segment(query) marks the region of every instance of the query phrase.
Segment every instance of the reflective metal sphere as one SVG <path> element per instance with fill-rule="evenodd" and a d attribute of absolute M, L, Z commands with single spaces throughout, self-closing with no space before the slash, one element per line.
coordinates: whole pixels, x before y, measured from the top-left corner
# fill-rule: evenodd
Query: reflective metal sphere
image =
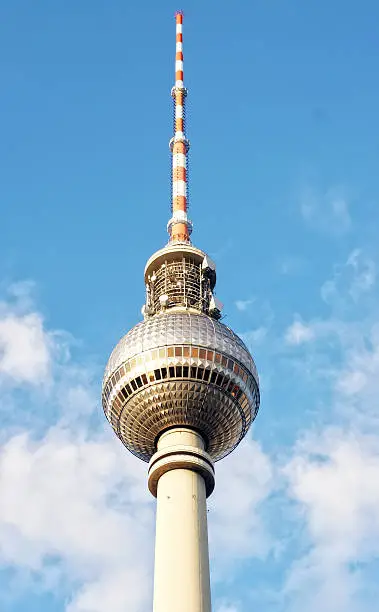
<path fill-rule="evenodd" d="M 228 327 L 207 315 L 183 311 L 157 314 L 138 324 L 122 338 L 111 354 L 105 372 L 103 384 L 103 405 L 105 413 L 119 438 L 130 451 L 147 462 L 156 451 L 156 440 L 163 431 L 175 426 L 188 426 L 199 431 L 206 441 L 206 449 L 214 461 L 222 458 L 234 449 L 246 433 L 259 408 L 259 382 L 255 364 L 243 341 Z"/>

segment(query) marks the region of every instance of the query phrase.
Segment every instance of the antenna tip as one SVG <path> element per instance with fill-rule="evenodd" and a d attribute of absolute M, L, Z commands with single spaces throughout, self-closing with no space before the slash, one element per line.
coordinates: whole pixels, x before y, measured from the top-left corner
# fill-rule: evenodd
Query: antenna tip
<path fill-rule="evenodd" d="M 177 10 L 175 13 L 176 22 L 178 23 L 182 23 L 184 12 L 183 14 L 183 10 Z"/>

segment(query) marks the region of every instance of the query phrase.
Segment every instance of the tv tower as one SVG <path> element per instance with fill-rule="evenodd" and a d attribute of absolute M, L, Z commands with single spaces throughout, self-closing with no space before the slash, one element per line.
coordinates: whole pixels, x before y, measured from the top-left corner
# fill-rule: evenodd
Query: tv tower
<path fill-rule="evenodd" d="M 211 612 L 211 606 L 206 499 L 213 491 L 215 484 L 214 462 L 232 452 L 246 434 L 259 409 L 259 382 L 255 364 L 243 341 L 228 327 L 220 321 L 222 306 L 215 296 L 216 270 L 214 262 L 201 250 L 192 245 L 190 239 L 192 224 L 187 215 L 187 164 L 189 145 L 186 135 L 185 106 L 187 91 L 184 86 L 183 59 L 182 12 L 176 13 L 176 43 L 175 84 L 171 92 L 174 105 L 174 135 L 170 142 L 172 157 L 172 215 L 167 226 L 169 241 L 165 247 L 153 254 L 147 262 L 144 273 L 147 300 L 142 308 L 144 320 L 131 329 L 114 348 L 105 370 L 102 395 L 104 411 L 116 434 L 129 451 L 148 463 L 148 489 L 157 498 L 154 591 L 154 612 Z"/>

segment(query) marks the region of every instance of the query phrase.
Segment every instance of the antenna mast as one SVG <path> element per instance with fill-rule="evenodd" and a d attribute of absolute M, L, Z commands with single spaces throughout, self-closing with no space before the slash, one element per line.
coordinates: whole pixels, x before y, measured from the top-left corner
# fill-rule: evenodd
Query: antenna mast
<path fill-rule="evenodd" d="M 188 153 L 190 144 L 185 134 L 185 101 L 187 94 L 187 90 L 184 86 L 183 55 L 183 35 L 182 31 L 183 21 L 183 15 L 182 11 L 178 11 L 175 16 L 176 20 L 176 49 L 175 72 L 175 84 L 171 91 L 174 105 L 174 135 L 170 142 L 170 148 L 172 155 L 172 216 L 168 223 L 167 228 L 170 237 L 169 244 L 180 243 L 190 244 L 190 236 L 192 229 L 192 225 L 187 216 L 187 183 Z"/>

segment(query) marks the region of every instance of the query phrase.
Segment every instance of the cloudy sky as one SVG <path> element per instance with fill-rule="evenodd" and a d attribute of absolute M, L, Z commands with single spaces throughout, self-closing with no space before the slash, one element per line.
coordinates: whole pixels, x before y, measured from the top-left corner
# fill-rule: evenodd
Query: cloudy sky
<path fill-rule="evenodd" d="M 262 409 L 246 441 L 217 467 L 217 489 L 208 502 L 214 612 L 319 612 L 372 612 L 377 611 L 379 559 L 379 251 L 378 38 L 379 7 L 376 0 L 209 2 L 184 2 L 186 82 L 189 89 L 188 134 L 191 140 L 191 217 L 194 222 L 193 242 L 213 256 L 218 266 L 218 296 L 225 305 L 225 322 L 244 338 L 256 360 L 261 377 Z M 146 466 L 125 452 L 105 422 L 100 405 L 101 374 L 113 346 L 139 319 L 144 296 L 143 265 L 152 252 L 166 244 L 165 226 L 169 215 L 169 141 L 172 125 L 170 91 L 173 81 L 174 35 L 173 5 L 168 2 L 77 1 L 33 3 L 19 0 L 2 3 L 0 25 L 1 96 L 0 183 L 1 228 L 0 265 L 0 609 L 6 612 L 146 612 L 151 611 L 154 503 L 146 487 Z"/>

